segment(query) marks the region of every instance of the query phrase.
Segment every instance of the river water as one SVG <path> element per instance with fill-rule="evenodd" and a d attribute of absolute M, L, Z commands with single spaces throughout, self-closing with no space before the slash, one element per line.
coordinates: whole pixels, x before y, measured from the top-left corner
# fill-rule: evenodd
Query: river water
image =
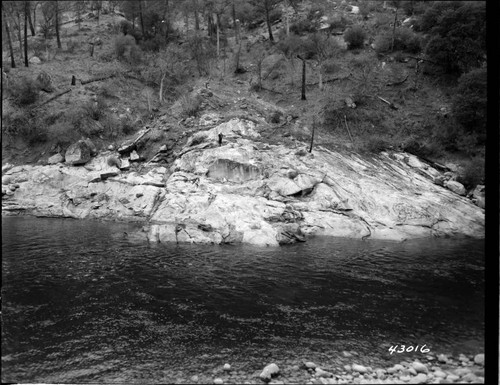
<path fill-rule="evenodd" d="M 472 354 L 483 352 L 484 326 L 484 249 L 482 240 L 430 239 L 400 243 L 330 238 L 314 238 L 305 243 L 278 248 L 264 248 L 242 245 L 149 244 L 133 242 L 123 232 L 130 232 L 132 225 L 64 219 L 8 217 L 2 220 L 2 382 L 189 382 L 191 375 L 216 376 L 225 362 L 231 363 L 241 377 L 252 381 L 266 363 L 274 362 L 285 366 L 301 360 L 315 360 L 334 367 L 353 362 L 376 365 L 402 360 L 404 356 L 388 353 L 389 346 L 398 344 L 426 346 L 433 353 Z M 408 358 L 422 358 L 422 353 L 411 353 Z M 346 358 L 342 351 L 353 352 L 354 357 Z"/>

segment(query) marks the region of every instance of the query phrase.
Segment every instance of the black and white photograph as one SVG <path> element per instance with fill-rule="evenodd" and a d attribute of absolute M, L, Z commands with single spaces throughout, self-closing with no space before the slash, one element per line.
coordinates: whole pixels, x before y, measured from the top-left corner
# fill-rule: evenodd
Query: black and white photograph
<path fill-rule="evenodd" d="M 486 260 L 499 261 L 499 247 L 487 250 L 487 223 L 498 181 L 487 176 L 491 127 L 487 39 L 489 1 L 359 0 L 22 0 L 1 2 L 2 32 L 2 185 L 1 382 L 5 384 L 385 384 L 498 383 L 498 341 L 485 331 L 487 315 L 498 328 L 498 285 L 486 285 Z M 487 308 L 486 293 L 492 286 L 496 303 Z M 495 346 L 486 352 L 487 338 Z"/>

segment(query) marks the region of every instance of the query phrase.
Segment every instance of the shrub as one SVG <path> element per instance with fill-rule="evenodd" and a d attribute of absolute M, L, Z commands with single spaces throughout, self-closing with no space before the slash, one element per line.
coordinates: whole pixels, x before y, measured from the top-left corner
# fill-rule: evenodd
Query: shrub
<path fill-rule="evenodd" d="M 103 62 L 111 62 L 115 60 L 115 56 L 112 51 L 108 52 L 105 52 L 99 55 L 99 60 Z"/>
<path fill-rule="evenodd" d="M 80 132 L 82 128 L 85 124 L 85 121 L 88 119 L 84 110 L 80 105 L 78 107 L 67 110 L 64 115 L 62 121 L 75 130 L 75 132 Z"/>
<path fill-rule="evenodd" d="M 5 115 L 2 123 L 2 132 L 9 136 L 19 138 L 28 144 L 32 145 L 45 142 L 47 139 L 47 127 L 45 123 L 39 119 L 33 118 L 22 111 Z"/>
<path fill-rule="evenodd" d="M 68 39 L 66 45 L 67 43 L 67 47 L 66 52 L 68 53 L 72 53 L 76 50 L 75 49 L 79 47 L 79 45 L 78 41 L 72 39 Z"/>
<path fill-rule="evenodd" d="M 311 21 L 317 20 L 321 18 L 325 14 L 325 10 L 324 7 L 319 4 L 315 4 L 313 3 L 307 15 L 307 19 Z"/>
<path fill-rule="evenodd" d="M 129 34 L 133 29 L 133 27 L 132 23 L 127 20 L 121 20 L 119 24 L 119 28 L 121 32 L 125 35 Z"/>
<path fill-rule="evenodd" d="M 140 50 L 136 43 L 135 39 L 129 35 L 124 36 L 120 36 L 116 38 L 114 44 L 116 57 L 120 60 L 125 60 L 132 64 L 138 64 L 141 60 L 142 54 L 141 56 Z"/>
<path fill-rule="evenodd" d="M 130 120 L 126 119 L 125 120 L 121 120 L 120 124 L 120 128 L 121 132 L 125 135 L 129 135 L 135 132 L 136 129 L 134 125 Z"/>
<path fill-rule="evenodd" d="M 10 112 L 3 114 L 2 119 L 2 133 L 12 137 L 17 136 L 25 130 L 25 126 L 29 125 L 29 117 L 23 112 L 15 111 L 17 112 Z"/>
<path fill-rule="evenodd" d="M 480 143 L 484 141 L 486 133 L 487 81 L 487 73 L 486 68 L 481 68 L 472 71 L 460 77 L 456 92 L 452 100 L 452 112 L 456 120 L 465 130 L 466 134 L 475 134 Z"/>
<path fill-rule="evenodd" d="M 88 117 L 93 120 L 98 121 L 105 115 L 107 106 L 104 100 L 104 97 L 100 96 L 99 96 L 94 100 L 92 100 L 85 103 L 83 107 Z"/>
<path fill-rule="evenodd" d="M 44 71 L 40 72 L 36 80 L 38 88 L 47 92 L 52 92 L 53 88 L 51 83 L 52 81 L 51 77 L 47 72 Z"/>
<path fill-rule="evenodd" d="M 122 134 L 121 128 L 122 122 L 111 114 L 106 114 L 100 119 L 100 123 L 102 126 L 102 133 L 106 138 L 111 139 L 115 139 Z"/>
<path fill-rule="evenodd" d="M 135 41 L 133 37 L 129 35 L 124 35 L 126 36 L 120 36 L 115 39 L 114 43 L 115 53 L 118 59 L 122 59 L 125 54 L 128 48 L 126 48 L 135 44 Z"/>
<path fill-rule="evenodd" d="M 246 2 L 241 2 L 241 5 L 236 8 L 236 18 L 242 22 L 242 23 L 247 24 L 250 29 L 256 28 L 260 23 L 264 21 L 264 14 L 260 8 L 254 6 L 248 2 L 244 1 Z"/>
<path fill-rule="evenodd" d="M 145 41 L 141 44 L 141 46 L 144 51 L 159 52 L 160 49 L 166 45 L 166 41 L 164 37 L 164 36 L 159 35 L 155 35 L 154 37 Z"/>
<path fill-rule="evenodd" d="M 421 41 L 418 35 L 412 31 L 406 28 L 399 28 L 395 30 L 394 39 L 394 51 L 403 51 L 411 53 L 417 53 L 421 51 Z M 390 52 L 392 44 L 392 32 L 385 32 L 377 36 L 374 43 L 376 52 L 381 53 L 385 53 Z"/>
<path fill-rule="evenodd" d="M 297 52 L 301 49 L 303 43 L 301 38 L 295 34 L 290 34 L 289 36 L 283 39 L 280 39 L 277 45 L 278 49 L 288 58 L 295 56 Z"/>
<path fill-rule="evenodd" d="M 116 98 L 115 94 L 112 91 L 109 86 L 104 85 L 99 89 L 98 94 L 98 96 L 101 98 Z"/>
<path fill-rule="evenodd" d="M 332 74 L 338 72 L 341 68 L 339 65 L 337 60 L 333 59 L 330 59 L 322 63 L 322 68 L 325 74 Z"/>
<path fill-rule="evenodd" d="M 423 158 L 429 158 L 443 154 L 443 148 L 440 144 L 433 140 L 422 139 L 420 138 L 410 137 L 405 139 L 401 145 L 402 150 L 415 155 L 419 156 Z"/>
<path fill-rule="evenodd" d="M 416 33 L 411 30 L 407 28 L 397 28 L 395 32 L 395 45 L 398 44 L 398 49 L 411 53 L 417 53 L 421 51 L 421 39 Z"/>
<path fill-rule="evenodd" d="M 318 28 L 319 26 L 317 22 L 309 20 L 310 19 L 305 19 L 297 21 L 290 26 L 290 31 L 296 34 L 301 35 L 299 34 L 310 33 L 315 32 Z"/>
<path fill-rule="evenodd" d="M 356 146 L 358 151 L 365 153 L 378 153 L 387 149 L 391 146 L 390 142 L 378 135 L 370 135 L 366 137 L 360 142 Z"/>
<path fill-rule="evenodd" d="M 49 127 L 48 132 L 48 138 L 50 142 L 54 143 L 55 146 L 59 146 L 61 149 L 65 149 L 77 140 L 81 135 L 66 121 L 61 121 L 53 124 Z"/>
<path fill-rule="evenodd" d="M 181 112 L 181 114 L 180 112 L 181 117 L 185 118 L 189 117 L 194 116 L 200 111 L 201 103 L 201 99 L 197 96 L 183 95 L 180 100 Z"/>
<path fill-rule="evenodd" d="M 31 43 L 29 48 L 34 51 L 34 55 L 42 60 L 43 60 L 44 56 L 46 53 L 48 47 L 50 47 L 50 43 L 48 41 L 44 40 L 40 41 L 41 40 L 36 40 Z"/>
<path fill-rule="evenodd" d="M 355 25 L 347 30 L 344 34 L 344 39 L 345 41 L 348 45 L 350 49 L 358 48 L 362 47 L 366 38 L 366 33 L 363 28 L 359 25 Z"/>
<path fill-rule="evenodd" d="M 349 25 L 349 21 L 342 15 L 335 15 L 335 16 L 329 19 L 330 26 L 329 30 L 342 30 L 342 31 Z"/>
<path fill-rule="evenodd" d="M 272 123 L 276 124 L 279 123 L 283 115 L 280 111 L 276 110 L 270 113 L 267 118 L 268 123 Z"/>
<path fill-rule="evenodd" d="M 375 18 L 374 25 L 377 29 L 378 28 L 390 25 L 393 21 L 394 19 L 395 18 L 390 15 L 386 13 L 379 13 L 381 14 L 377 14 Z"/>
<path fill-rule="evenodd" d="M 53 23 L 47 23 L 49 22 L 41 24 L 40 25 L 40 31 L 45 39 L 52 37 L 54 30 L 54 28 Z"/>
<path fill-rule="evenodd" d="M 21 77 L 11 83 L 10 89 L 10 93 L 13 98 L 15 103 L 20 106 L 24 106 L 32 104 L 36 102 L 38 98 L 39 92 L 39 87 L 37 82 L 30 78 L 25 77 Z"/>
<path fill-rule="evenodd" d="M 458 176 L 457 180 L 464 185 L 467 189 L 471 189 L 478 185 L 484 183 L 485 169 L 485 165 L 484 158 L 480 157 L 475 157 L 468 161 L 465 165 L 462 172 Z"/>

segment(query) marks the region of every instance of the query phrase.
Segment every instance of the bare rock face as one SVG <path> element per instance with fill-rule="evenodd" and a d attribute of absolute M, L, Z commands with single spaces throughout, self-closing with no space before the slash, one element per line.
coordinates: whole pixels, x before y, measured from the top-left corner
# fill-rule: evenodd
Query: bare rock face
<path fill-rule="evenodd" d="M 438 170 L 405 153 L 386 153 L 364 156 L 351 152 L 335 152 L 316 146 L 312 153 L 298 153 L 297 148 L 260 143 L 255 123 L 242 119 L 233 119 L 208 130 L 196 133 L 176 155 L 176 159 L 170 168 L 146 165 L 136 172 L 108 164 L 109 153 L 91 158 L 91 150 L 83 140 L 71 146 L 66 155 L 66 165 L 18 166 L 2 170 L 3 211 L 14 214 L 21 212 L 42 216 L 84 218 L 105 218 L 121 221 L 137 221 L 145 224 L 145 233 L 150 241 L 204 243 L 244 243 L 273 246 L 307 240 L 307 236 L 320 235 L 353 238 L 368 238 L 394 240 L 448 236 L 468 236 L 480 238 L 484 237 L 484 210 L 480 207 L 481 187 L 471 196 L 478 204 L 450 190 L 450 182 Z M 434 183 L 440 176 L 448 189 Z M 218 144 L 218 133 L 225 135 L 223 145 Z M 14 193 L 9 186 L 19 184 Z M 86 167 L 67 167 L 84 163 Z"/>
<path fill-rule="evenodd" d="M 469 235 L 482 238 L 484 229 L 483 212 L 466 199 L 449 190 L 434 184 L 434 180 L 440 173 L 410 154 L 383 154 L 365 158 L 355 153 L 336 153 L 319 147 L 311 154 L 297 155 L 295 150 L 279 145 L 258 146 L 252 139 L 259 138 L 253 123 L 235 119 L 209 130 L 196 133 L 187 143 L 171 168 L 171 174 L 166 184 L 168 192 L 151 219 L 155 224 L 155 235 L 159 241 L 174 240 L 172 217 L 186 225 L 190 237 L 179 233 L 177 238 L 185 237 L 186 241 L 201 242 L 210 238 L 210 242 L 218 242 L 214 234 L 220 234 L 220 239 L 239 239 L 243 242 L 264 245 L 275 245 L 299 241 L 312 234 L 344 237 L 401 240 L 410 238 Z M 211 225 L 211 235 L 196 228 L 195 223 L 205 223 Z M 217 143 L 218 132 L 224 132 L 226 140 L 220 148 Z"/>
<path fill-rule="evenodd" d="M 80 140 L 70 146 L 67 150 L 65 154 L 65 162 L 68 164 L 73 166 L 86 164 L 91 158 L 91 149 L 89 145 L 86 141 Z"/>

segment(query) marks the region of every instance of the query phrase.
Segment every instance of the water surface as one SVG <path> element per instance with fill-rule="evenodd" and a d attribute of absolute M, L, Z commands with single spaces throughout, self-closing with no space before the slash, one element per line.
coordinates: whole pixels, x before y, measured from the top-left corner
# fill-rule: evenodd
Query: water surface
<path fill-rule="evenodd" d="M 30 382 L 156 382 L 189 381 L 190 375 L 210 372 L 228 362 L 243 372 L 254 373 L 270 362 L 285 363 L 300 359 L 321 360 L 334 366 L 346 363 L 341 351 L 358 352 L 357 362 L 376 365 L 388 360 L 402 360 L 387 352 L 391 344 L 425 345 L 434 353 L 477 353 L 483 351 L 484 307 L 484 249 L 482 241 L 434 239 L 399 243 L 331 238 L 314 238 L 305 243 L 278 248 L 267 248 L 247 246 L 136 243 L 123 236 L 133 225 L 74 220 L 7 217 L 2 220 L 2 381 Z"/>

